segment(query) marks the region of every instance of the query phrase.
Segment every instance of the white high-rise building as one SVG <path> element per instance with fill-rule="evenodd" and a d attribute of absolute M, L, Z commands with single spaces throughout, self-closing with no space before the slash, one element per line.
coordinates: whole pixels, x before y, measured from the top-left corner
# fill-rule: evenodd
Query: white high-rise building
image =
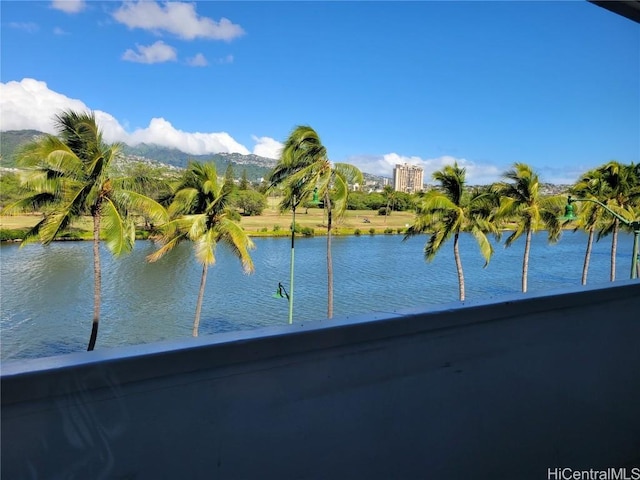
<path fill-rule="evenodd" d="M 393 174 L 393 178 L 394 190 L 396 191 L 408 193 L 415 193 L 423 190 L 423 169 L 418 166 L 410 165 L 406 163 L 402 164 L 396 164 Z"/>

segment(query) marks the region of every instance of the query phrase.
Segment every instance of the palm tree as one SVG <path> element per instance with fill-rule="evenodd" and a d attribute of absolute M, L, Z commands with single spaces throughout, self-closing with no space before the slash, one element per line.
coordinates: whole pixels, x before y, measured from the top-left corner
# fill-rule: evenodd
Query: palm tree
<path fill-rule="evenodd" d="M 385 216 L 384 223 L 386 224 L 387 220 L 387 216 L 389 215 L 391 210 L 395 204 L 397 200 L 397 193 L 391 185 L 385 185 L 383 189 L 383 195 L 387 201 L 385 211 Z"/>
<path fill-rule="evenodd" d="M 620 164 L 619 162 L 612 161 L 597 169 L 603 186 L 602 191 L 605 199 L 603 203 L 613 211 L 624 218 L 631 220 L 637 218 L 633 208 L 637 208 L 640 195 L 639 190 L 639 179 L 637 173 L 637 166 Z M 605 218 L 611 219 L 598 231 L 598 239 L 611 234 L 612 238 L 611 251 L 611 258 L 610 281 L 615 281 L 617 245 L 618 234 L 620 227 L 620 220 L 612 215 L 607 214 Z"/>
<path fill-rule="evenodd" d="M 304 199 L 312 196 L 315 198 L 322 197 L 327 217 L 327 318 L 333 318 L 333 270 L 331 244 L 334 213 L 338 219 L 343 216 L 347 208 L 349 184 L 362 183 L 363 179 L 362 173 L 352 165 L 344 163 L 332 164 L 328 159 L 326 150 L 315 130 L 308 126 L 297 126 L 285 143 L 280 160 L 270 177 L 272 187 L 284 186 L 285 197 L 281 203 L 281 212 L 292 208 L 293 216 L 290 293 L 289 303 L 290 311 L 289 323 L 292 323 L 295 208 Z"/>
<path fill-rule="evenodd" d="M 109 145 L 104 142 L 93 113 L 65 111 L 55 117 L 55 124 L 60 137 L 48 135 L 29 144 L 19 153 L 18 164 L 27 169 L 22 182 L 28 192 L 23 198 L 6 209 L 7 213 L 32 210 L 43 212 L 43 219 L 26 233 L 22 245 L 39 240 L 46 246 L 53 241 L 81 216 L 89 214 L 93 219 L 94 308 L 91 333 L 87 350 L 93 350 L 97 339 L 100 316 L 101 292 L 101 269 L 99 249 L 101 234 L 109 250 L 116 256 L 129 252 L 133 247 L 135 236 L 135 226 L 130 213 L 134 210 L 139 210 L 158 222 L 164 220 L 164 210 L 158 203 L 140 193 L 132 179 L 111 177 L 109 168 L 121 146 L 117 144 Z"/>
<path fill-rule="evenodd" d="M 512 169 L 504 173 L 503 177 L 507 182 L 499 182 L 493 185 L 493 191 L 500 196 L 500 205 L 495 214 L 494 218 L 498 221 L 516 222 L 515 229 L 505 241 L 505 247 L 509 247 L 525 233 L 525 245 L 522 269 L 522 293 L 527 291 L 528 266 L 532 235 L 536 231 L 543 228 L 547 229 L 549 242 L 556 242 L 559 238 L 561 233 L 560 216 L 565 199 L 558 197 L 542 197 L 539 192 L 540 184 L 538 176 L 529 165 L 521 163 L 515 163 Z"/>
<path fill-rule="evenodd" d="M 346 163 L 337 163 L 333 164 L 325 157 L 318 157 L 316 161 L 291 176 L 290 181 L 295 183 L 300 182 L 306 182 L 309 189 L 313 188 L 315 195 L 322 197 L 327 218 L 327 242 L 326 246 L 327 264 L 327 318 L 332 318 L 334 302 L 332 251 L 331 245 L 332 241 L 333 219 L 340 220 L 344 215 L 347 209 L 349 189 L 349 185 L 363 183 L 363 175 L 357 167 Z"/>
<path fill-rule="evenodd" d="M 576 222 L 578 228 L 585 230 L 588 234 L 587 244 L 583 266 L 581 281 L 581 285 L 586 285 L 589 265 L 596 228 L 602 220 L 603 210 L 596 203 L 586 202 L 582 205 L 581 210 Z M 571 190 L 572 194 L 583 199 L 595 200 L 601 202 L 603 201 L 602 194 L 603 183 L 600 175 L 597 170 L 590 170 L 581 177 Z"/>
<path fill-rule="evenodd" d="M 487 189 L 476 189 L 470 192 L 465 192 L 465 184 L 466 170 L 456 163 L 433 173 L 433 179 L 440 183 L 440 190 L 434 189 L 429 191 L 420 199 L 414 224 L 409 227 L 403 239 L 422 233 L 430 233 L 430 237 L 424 249 L 425 261 L 432 261 L 435 256 L 445 242 L 453 236 L 453 248 L 459 286 L 459 297 L 462 302 L 465 298 L 465 285 L 463 269 L 459 251 L 459 238 L 461 232 L 470 232 L 478 244 L 486 266 L 489 262 L 493 253 L 493 248 L 486 235 L 491 232 L 498 237 L 500 233 L 490 219 L 493 196 Z"/>
<path fill-rule="evenodd" d="M 269 188 L 272 192 L 276 188 L 284 187 L 284 195 L 280 205 L 280 212 L 292 210 L 290 272 L 289 295 L 288 299 L 289 305 L 288 323 L 293 324 L 294 286 L 295 233 L 296 226 L 295 221 L 296 208 L 299 204 L 314 193 L 307 178 L 296 178 L 295 182 L 290 180 L 292 176 L 320 159 L 326 158 L 326 149 L 322 144 L 318 135 L 310 126 L 297 126 L 291 133 L 285 142 L 278 162 L 268 177 Z"/>
<path fill-rule="evenodd" d="M 350 164 L 344 163 L 335 163 L 328 173 L 325 177 L 325 181 L 321 183 L 319 190 L 324 193 L 324 205 L 327 212 L 327 318 L 333 318 L 333 274 L 331 241 L 332 237 L 332 219 L 334 212 L 337 221 L 343 218 L 347 209 L 349 192 L 349 185 L 359 184 L 363 184 L 363 176 L 360 170 L 356 167 Z"/>
<path fill-rule="evenodd" d="M 215 165 L 211 163 L 190 162 L 183 176 L 173 187 L 173 199 L 168 209 L 171 220 L 158 228 L 162 232 L 156 238 L 163 245 L 157 251 L 147 257 L 149 261 L 155 262 L 183 241 L 188 240 L 194 242 L 195 255 L 198 262 L 203 265 L 192 333 L 194 337 L 198 336 L 199 327 L 208 269 L 216 260 L 215 253 L 218 242 L 224 244 L 241 261 L 244 273 L 253 273 L 254 265 L 248 251 L 254 248 L 254 244 L 239 224 L 230 218 L 228 206 L 232 193 L 217 177 Z"/>

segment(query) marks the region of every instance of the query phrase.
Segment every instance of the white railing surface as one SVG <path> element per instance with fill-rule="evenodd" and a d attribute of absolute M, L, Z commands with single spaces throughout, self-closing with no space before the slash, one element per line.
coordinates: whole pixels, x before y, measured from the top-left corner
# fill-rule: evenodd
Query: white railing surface
<path fill-rule="evenodd" d="M 1 478 L 156 479 L 210 478 L 233 479 L 525 479 L 563 478 L 575 471 L 615 469 L 631 477 L 640 463 L 640 284 L 629 280 L 607 288 L 584 288 L 544 295 L 519 295 L 502 301 L 448 306 L 438 309 L 386 313 L 184 340 L 2 364 L 1 379 Z"/>

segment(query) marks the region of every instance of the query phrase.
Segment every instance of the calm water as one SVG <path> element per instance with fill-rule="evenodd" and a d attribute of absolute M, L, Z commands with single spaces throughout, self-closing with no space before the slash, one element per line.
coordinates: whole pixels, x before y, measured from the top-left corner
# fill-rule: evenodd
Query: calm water
<path fill-rule="evenodd" d="M 84 350 L 89 336 L 93 304 L 92 246 L 90 242 L 58 242 L 47 247 L 29 245 L 21 249 L 15 244 L 0 245 L 1 359 L 40 357 Z M 155 264 L 146 263 L 145 256 L 156 250 L 151 242 L 140 241 L 131 255 L 115 260 L 103 249 L 102 313 L 97 348 L 144 343 L 190 336 L 201 271 L 187 243 Z M 345 317 L 372 311 L 391 312 L 406 308 L 457 302 L 458 288 L 451 243 L 447 244 L 432 263 L 424 263 L 422 250 L 427 237 L 415 237 L 405 242 L 396 235 L 333 238 L 335 301 L 334 315 Z M 199 335 L 287 324 L 288 308 L 286 300 L 272 298 L 279 280 L 288 288 L 289 276 L 290 240 L 285 238 L 255 239 L 257 248 L 252 254 L 257 272 L 250 276 L 244 275 L 237 260 L 220 247 L 215 267 L 209 269 Z M 522 258 L 524 243 L 522 239 L 508 249 L 498 244 L 490 265 L 485 270 L 476 244 L 470 236 L 462 235 L 461 248 L 468 300 L 496 299 L 520 291 Z M 530 257 L 529 292 L 579 286 L 586 239 L 586 234 L 566 232 L 558 245 L 547 245 L 545 233 L 535 235 Z M 296 239 L 296 253 L 294 323 L 318 321 L 326 319 L 326 237 Z M 589 285 L 608 284 L 610 238 L 595 244 L 589 271 Z M 631 235 L 621 235 L 618 246 L 617 279 L 628 279 L 632 239 Z"/>

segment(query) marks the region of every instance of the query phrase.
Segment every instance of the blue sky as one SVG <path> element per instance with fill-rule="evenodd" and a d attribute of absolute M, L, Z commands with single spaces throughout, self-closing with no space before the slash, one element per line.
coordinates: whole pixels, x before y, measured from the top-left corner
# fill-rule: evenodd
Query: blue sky
<path fill-rule="evenodd" d="M 613 159 L 626 163 L 640 161 L 640 25 L 585 1 L 415 2 L 161 2 L 1 1 L 0 128 L 4 130 L 31 128 L 53 132 L 52 116 L 62 108 L 94 109 L 108 141 L 159 143 L 196 154 L 232 151 L 277 157 L 279 146 L 296 125 L 309 124 L 318 132 L 333 161 L 353 163 L 366 172 L 391 176 L 393 164 L 406 162 L 424 166 L 426 180 L 434 170 L 454 161 L 466 167 L 468 183 L 490 183 L 515 162 L 530 163 L 546 182 L 571 183 L 584 171 Z"/>

